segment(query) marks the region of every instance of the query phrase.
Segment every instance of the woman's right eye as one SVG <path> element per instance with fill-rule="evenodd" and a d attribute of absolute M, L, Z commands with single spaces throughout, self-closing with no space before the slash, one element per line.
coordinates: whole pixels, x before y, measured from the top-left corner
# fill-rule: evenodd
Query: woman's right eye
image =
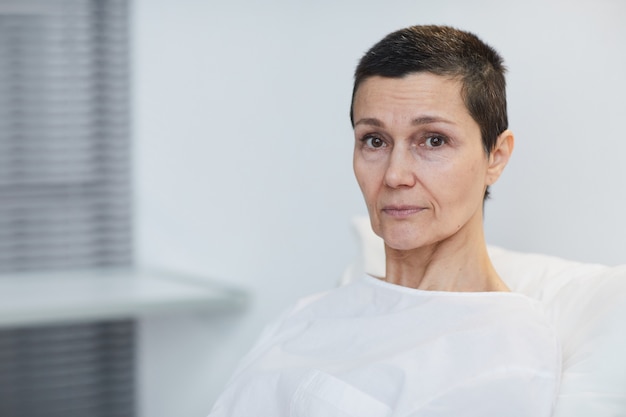
<path fill-rule="evenodd" d="M 369 136 L 365 136 L 362 140 L 365 144 L 367 147 L 376 149 L 385 146 L 385 143 L 383 139 L 377 136 L 373 136 L 367 135 Z"/>

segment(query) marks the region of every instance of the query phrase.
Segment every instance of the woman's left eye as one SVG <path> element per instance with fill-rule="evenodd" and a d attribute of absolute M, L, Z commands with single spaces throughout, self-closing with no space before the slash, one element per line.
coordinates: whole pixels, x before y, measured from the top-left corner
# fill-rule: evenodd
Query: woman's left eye
<path fill-rule="evenodd" d="M 431 148 L 435 148 L 443 146 L 446 142 L 447 142 L 445 138 L 441 136 L 430 136 L 424 142 L 427 147 Z"/>

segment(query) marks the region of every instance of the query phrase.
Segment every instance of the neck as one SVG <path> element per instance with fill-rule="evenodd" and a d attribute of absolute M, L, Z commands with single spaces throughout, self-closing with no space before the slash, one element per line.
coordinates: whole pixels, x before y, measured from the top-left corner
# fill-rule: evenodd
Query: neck
<path fill-rule="evenodd" d="M 408 251 L 392 249 L 385 244 L 386 262 L 386 281 L 399 285 L 418 289 L 440 291 L 472 292 L 491 291 L 509 291 L 505 284 L 500 278 L 491 263 L 487 251 L 481 223 L 478 233 L 473 233 L 471 239 L 467 238 L 463 233 L 457 234 L 443 241 Z"/>

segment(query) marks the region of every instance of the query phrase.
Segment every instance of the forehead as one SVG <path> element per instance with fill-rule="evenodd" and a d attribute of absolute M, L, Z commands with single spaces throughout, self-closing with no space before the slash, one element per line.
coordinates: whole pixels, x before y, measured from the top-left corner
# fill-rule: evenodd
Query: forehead
<path fill-rule="evenodd" d="M 430 73 L 413 73 L 400 78 L 394 78 L 375 76 L 365 79 L 358 88 L 355 94 L 353 106 L 355 123 L 360 117 L 380 117 L 385 115 L 399 117 L 437 116 L 452 119 L 462 119 L 471 118 L 462 96 L 462 83 L 459 79 Z"/>

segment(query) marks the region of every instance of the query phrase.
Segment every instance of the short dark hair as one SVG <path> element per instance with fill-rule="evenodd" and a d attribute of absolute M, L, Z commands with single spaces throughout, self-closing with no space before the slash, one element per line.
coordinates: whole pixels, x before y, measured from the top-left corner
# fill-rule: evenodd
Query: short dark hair
<path fill-rule="evenodd" d="M 496 145 L 497 138 L 508 126 L 505 74 L 506 70 L 501 57 L 493 48 L 483 42 L 474 34 L 447 26 L 425 25 L 405 28 L 389 34 L 367 51 L 360 61 L 355 71 L 353 92 L 350 113 L 351 122 L 354 126 L 353 112 L 354 98 L 361 83 L 366 79 L 373 76 L 400 78 L 412 73 L 426 72 L 460 79 L 462 83 L 462 96 L 469 113 L 480 127 L 483 146 L 488 155 Z"/>

